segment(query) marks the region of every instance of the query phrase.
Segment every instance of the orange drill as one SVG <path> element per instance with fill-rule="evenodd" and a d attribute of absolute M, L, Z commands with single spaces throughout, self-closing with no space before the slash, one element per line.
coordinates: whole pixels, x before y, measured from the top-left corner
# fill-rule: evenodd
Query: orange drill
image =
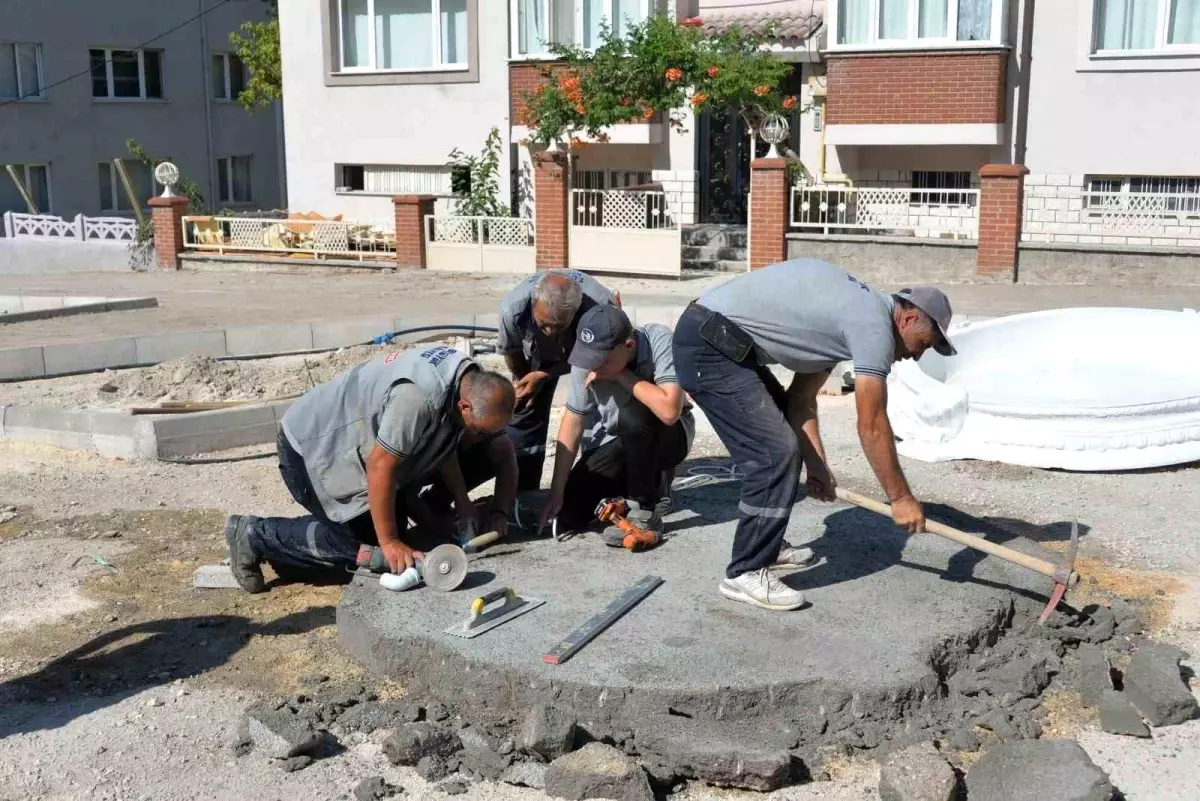
<path fill-rule="evenodd" d="M 628 507 L 624 499 L 603 499 L 596 508 L 596 517 L 603 523 L 609 524 L 619 529 L 624 535 L 621 542 L 623 547 L 631 551 L 638 551 L 656 547 L 661 541 L 660 533 L 650 530 L 643 529 L 630 522 L 625 516 L 628 511 Z"/>

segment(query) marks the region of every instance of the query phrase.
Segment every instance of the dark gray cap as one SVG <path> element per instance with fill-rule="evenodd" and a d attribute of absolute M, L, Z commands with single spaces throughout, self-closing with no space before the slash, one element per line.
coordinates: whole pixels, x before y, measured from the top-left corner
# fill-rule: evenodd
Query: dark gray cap
<path fill-rule="evenodd" d="M 627 315 L 619 308 L 607 303 L 600 303 L 587 310 L 579 319 L 575 343 L 568 358 L 569 363 L 573 366 L 592 371 L 600 367 L 608 357 L 611 351 L 630 337 L 633 327 Z"/>
<path fill-rule="evenodd" d="M 940 341 L 934 344 L 934 349 L 940 354 L 946 356 L 954 356 L 957 352 L 948 337 L 947 332 L 952 316 L 952 310 L 948 297 L 939 289 L 929 286 L 918 286 L 900 290 L 897 295 L 922 311 L 932 319 L 940 334 Z"/>

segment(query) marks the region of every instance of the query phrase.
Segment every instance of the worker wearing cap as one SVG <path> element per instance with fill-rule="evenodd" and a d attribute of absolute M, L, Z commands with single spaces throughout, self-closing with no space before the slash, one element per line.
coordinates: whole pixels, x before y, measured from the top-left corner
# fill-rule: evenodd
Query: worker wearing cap
<path fill-rule="evenodd" d="M 501 302 L 497 352 L 504 356 L 516 389 L 516 408 L 508 433 L 516 450 L 519 470 L 518 488 L 522 491 L 539 489 L 542 474 L 551 406 L 558 379 L 569 371 L 568 357 L 575 342 L 575 334 L 579 317 L 595 304 L 621 303 L 618 297 L 590 276 L 576 270 L 550 270 L 528 277 L 510 291 Z"/>
<path fill-rule="evenodd" d="M 719 589 L 726 597 L 770 609 L 787 610 L 803 606 L 803 596 L 770 573 L 772 568 L 810 562 L 811 549 L 790 547 L 783 538 L 797 492 L 800 465 L 806 468 L 805 494 L 832 501 L 836 487 L 819 434 L 816 397 L 831 369 L 841 361 L 853 361 L 859 436 L 863 450 L 891 502 L 895 523 L 915 534 L 925 528 L 922 506 L 913 496 L 899 462 L 888 417 L 886 379 L 894 360 L 920 357 L 930 347 L 947 356 L 955 352 L 945 334 L 951 318 L 950 302 L 940 290 L 921 286 L 890 295 L 872 290 L 837 266 L 812 259 L 795 259 L 755 270 L 709 290 L 686 309 L 673 334 L 679 382 L 702 409 L 744 475 L 732 558 Z M 767 367 L 776 363 L 796 374 L 785 391 Z"/>
<path fill-rule="evenodd" d="M 622 309 L 606 304 L 594 307 L 581 316 L 574 346 L 570 354 L 570 383 L 565 412 L 559 428 L 553 480 L 549 498 L 541 514 L 542 528 L 557 517 L 560 527 L 570 530 L 584 527 L 593 520 L 598 503 L 605 498 L 623 498 L 629 506 L 628 521 L 661 538 L 663 514 L 668 510 L 670 483 L 674 468 L 686 458 L 696 429 L 690 407 L 676 377 L 671 331 L 663 325 L 651 324 L 635 329 Z M 623 533 L 613 527 L 605 532 L 607 545 L 622 546 Z M 579 463 L 575 463 L 588 421 L 595 423 Z"/>
<path fill-rule="evenodd" d="M 507 378 L 481 369 L 462 352 L 441 345 L 384 355 L 363 363 L 302 395 L 284 414 L 278 437 L 279 470 L 291 495 L 310 515 L 298 518 L 264 518 L 234 514 L 227 519 L 225 533 L 233 575 L 247 592 L 263 592 L 266 588 L 260 565 L 266 561 L 281 575 L 299 576 L 357 564 L 361 545 L 378 545 L 392 572 L 401 573 L 420 556 L 414 532 L 405 528 L 409 517 L 425 527 L 421 538 L 437 540 L 436 522 L 418 495 L 426 485 L 442 486 L 453 500 L 460 535 L 473 535 L 477 513 L 467 494 L 471 487 L 495 475 L 496 493 L 489 525 L 504 534 L 516 489 L 516 460 L 504 430 L 512 415 L 515 391 Z"/>

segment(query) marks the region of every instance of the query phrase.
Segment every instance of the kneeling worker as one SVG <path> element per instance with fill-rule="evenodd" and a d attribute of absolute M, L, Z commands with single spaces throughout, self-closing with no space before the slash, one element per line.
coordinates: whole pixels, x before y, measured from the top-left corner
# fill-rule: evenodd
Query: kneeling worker
<path fill-rule="evenodd" d="M 584 527 L 594 518 L 598 503 L 605 498 L 625 498 L 629 522 L 661 539 L 663 514 L 669 509 L 670 484 L 674 469 L 686 458 L 696 429 L 690 407 L 676 378 L 671 330 L 655 323 L 634 329 L 624 311 L 612 305 L 597 305 L 585 313 L 579 321 L 576 341 L 569 357 L 572 366 L 566 411 L 560 424 L 550 498 L 543 509 L 540 522 L 543 528 L 555 519 L 566 531 Z M 588 422 L 598 419 L 598 424 L 578 465 L 574 464 Z M 617 528 L 604 532 L 607 545 L 621 546 L 623 535 Z"/>
<path fill-rule="evenodd" d="M 421 556 L 405 531 L 409 516 L 420 522 L 431 517 L 417 495 L 423 486 L 440 481 L 453 500 L 461 531 L 472 529 L 476 515 L 457 455 L 465 439 L 478 443 L 471 449 L 494 464 L 498 483 L 491 524 L 503 533 L 515 494 L 516 462 L 510 441 L 501 434 L 513 415 L 514 387 L 504 376 L 482 370 L 462 353 L 446 346 L 391 353 L 364 363 L 301 396 L 285 413 L 278 439 L 279 469 L 292 497 L 312 515 L 295 519 L 230 516 L 225 529 L 233 574 L 246 591 L 254 593 L 266 590 L 260 565 L 265 561 L 284 573 L 356 566 L 360 545 L 379 545 L 392 571 L 399 574 Z M 474 465 L 468 471 L 479 481 L 482 472 Z"/>
<path fill-rule="evenodd" d="M 712 288 L 686 309 L 675 330 L 674 345 L 680 382 L 703 411 L 744 474 L 732 559 L 718 588 L 725 597 L 772 610 L 791 610 L 804 605 L 803 595 L 774 576 L 770 569 L 811 559 L 811 550 L 789 548 L 783 539 L 798 490 L 798 473 L 801 462 L 807 470 L 806 494 L 832 501 L 836 486 L 819 436 L 816 395 L 835 364 L 853 360 L 859 437 L 864 453 L 890 500 L 895 523 L 913 533 L 924 531 L 925 520 L 921 505 L 913 496 L 899 462 L 887 413 L 887 376 L 895 360 L 920 357 L 930 347 L 947 356 L 955 353 L 945 334 L 951 318 L 950 302 L 940 290 L 922 286 L 892 295 L 874 291 L 837 266 L 811 259 L 797 259 L 759 269 Z M 778 363 L 796 374 L 786 392 L 767 367 Z"/>

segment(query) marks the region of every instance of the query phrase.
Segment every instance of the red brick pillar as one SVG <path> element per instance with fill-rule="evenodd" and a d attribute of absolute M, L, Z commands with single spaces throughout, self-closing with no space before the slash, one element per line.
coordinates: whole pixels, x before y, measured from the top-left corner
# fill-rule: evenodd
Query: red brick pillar
<path fill-rule="evenodd" d="M 152 197 L 148 202 L 151 212 L 151 219 L 154 235 L 154 247 L 156 255 L 156 264 L 159 269 L 179 270 L 178 256 L 184 251 L 184 236 L 182 220 L 188 210 L 189 198 L 180 196 L 172 197 L 160 197 Z"/>
<path fill-rule="evenodd" d="M 567 154 L 559 151 L 540 151 L 532 154 L 534 167 L 534 188 L 535 262 L 538 270 L 568 267 L 568 210 L 569 200 Z"/>
<path fill-rule="evenodd" d="M 435 197 L 426 195 L 404 195 L 393 197 L 397 267 L 408 267 L 423 268 L 427 267 L 426 254 L 426 241 L 427 235 L 426 216 L 434 214 Z"/>
<path fill-rule="evenodd" d="M 786 240 L 788 201 L 787 162 L 782 158 L 762 158 L 751 161 L 751 179 L 749 221 L 749 265 L 752 270 L 786 260 Z"/>
<path fill-rule="evenodd" d="M 981 188 L 979 207 L 979 232 L 977 258 L 977 275 L 1014 280 L 1016 275 L 1023 209 L 1023 178 L 1030 171 L 1025 166 L 1014 164 L 991 164 L 980 168 Z"/>

